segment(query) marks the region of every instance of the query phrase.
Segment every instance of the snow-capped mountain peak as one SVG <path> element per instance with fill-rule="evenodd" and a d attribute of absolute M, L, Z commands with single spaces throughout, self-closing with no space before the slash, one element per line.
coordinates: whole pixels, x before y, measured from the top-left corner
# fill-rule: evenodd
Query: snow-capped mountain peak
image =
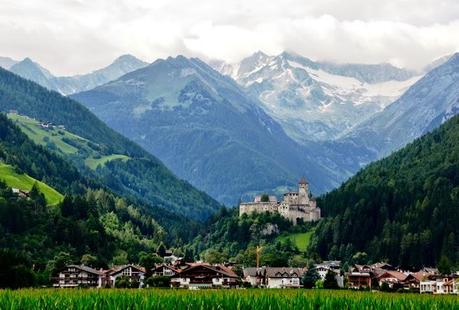
<path fill-rule="evenodd" d="M 261 52 L 257 52 L 239 63 L 231 65 L 221 63 L 214 67 L 222 73 L 230 76 L 234 79 L 250 93 L 259 98 L 266 112 L 281 123 L 284 129 L 291 137 L 300 142 L 315 140 L 328 140 L 333 139 L 382 109 L 395 100 L 407 89 L 421 77 L 410 71 L 398 68 L 388 64 L 367 65 L 359 64 L 337 64 L 326 62 L 317 62 L 294 53 L 284 52 L 276 56 L 270 56 Z"/>

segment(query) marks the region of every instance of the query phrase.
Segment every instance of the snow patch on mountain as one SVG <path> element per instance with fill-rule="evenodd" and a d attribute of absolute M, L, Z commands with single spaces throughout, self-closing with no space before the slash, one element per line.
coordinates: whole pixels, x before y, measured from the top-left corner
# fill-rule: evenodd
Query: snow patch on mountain
<path fill-rule="evenodd" d="M 423 74 L 417 74 L 394 67 L 388 64 L 375 65 L 345 64 L 344 65 L 316 62 L 309 59 L 295 54 L 283 53 L 277 56 L 268 56 L 260 51 L 234 65 L 217 62 L 212 63 L 216 69 L 234 79 L 252 95 L 260 99 L 263 109 L 272 117 L 279 121 L 286 132 L 293 138 L 299 142 L 328 140 L 336 138 L 353 127 L 380 111 L 397 99 L 412 85 L 421 78 Z"/>

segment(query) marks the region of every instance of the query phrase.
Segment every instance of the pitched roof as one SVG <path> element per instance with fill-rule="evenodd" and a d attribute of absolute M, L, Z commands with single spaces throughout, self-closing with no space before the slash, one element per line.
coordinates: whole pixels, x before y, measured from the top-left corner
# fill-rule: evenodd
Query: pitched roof
<path fill-rule="evenodd" d="M 131 267 L 141 272 L 145 273 L 145 268 L 131 264 L 126 264 L 128 265 L 124 265 L 114 266 L 111 268 L 105 271 L 105 274 L 111 274 L 109 275 L 116 274 L 129 267 Z"/>
<path fill-rule="evenodd" d="M 265 267 L 258 268 L 254 267 L 248 267 L 243 269 L 243 273 L 244 277 L 248 277 L 249 276 L 254 277 L 259 276 L 264 274 L 266 269 Z"/>
<path fill-rule="evenodd" d="M 408 277 L 406 274 L 396 271 L 385 271 L 385 272 L 378 275 L 378 279 L 385 278 L 385 277 L 389 277 L 397 279 L 399 281 L 403 281 Z"/>
<path fill-rule="evenodd" d="M 302 277 L 306 270 L 305 268 L 301 268 L 281 267 L 266 267 L 266 273 L 267 277 L 274 278 L 295 277 Z"/>
<path fill-rule="evenodd" d="M 158 264 L 160 265 L 156 265 L 154 269 L 152 270 L 155 271 L 161 268 L 166 268 L 171 270 L 177 273 L 178 272 L 180 272 L 180 269 L 175 268 L 172 266 L 164 264 Z"/>
<path fill-rule="evenodd" d="M 199 267 L 203 267 L 213 271 L 216 273 L 219 273 L 228 277 L 237 278 L 238 278 L 237 274 L 231 269 L 225 266 L 221 265 L 211 265 L 207 263 L 188 263 L 189 267 L 184 269 L 180 270 L 176 276 L 180 276 L 182 274 L 186 273 Z"/>
<path fill-rule="evenodd" d="M 93 268 L 92 268 L 88 266 L 82 265 L 67 265 L 66 268 L 71 267 L 79 269 L 83 271 L 99 275 L 102 275 L 103 273 L 104 272 Z"/>

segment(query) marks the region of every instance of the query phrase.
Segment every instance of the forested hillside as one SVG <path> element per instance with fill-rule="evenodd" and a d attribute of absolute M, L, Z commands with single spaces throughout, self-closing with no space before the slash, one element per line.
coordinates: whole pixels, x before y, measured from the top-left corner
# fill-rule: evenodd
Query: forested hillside
<path fill-rule="evenodd" d="M 369 260 L 387 259 L 394 264 L 409 268 L 425 265 L 436 265 L 442 257 L 446 258 L 453 264 L 459 265 L 459 117 L 455 117 L 434 131 L 418 139 L 403 149 L 382 160 L 371 164 L 337 189 L 322 197 L 318 202 L 326 218 L 320 222 L 310 250 L 318 252 L 323 258 L 348 260 L 350 256 L 357 252 L 365 252 Z"/>
<path fill-rule="evenodd" d="M 0 68 L 0 111 L 7 112 L 14 109 L 20 114 L 28 116 L 44 122 L 51 122 L 57 125 L 64 125 L 68 131 L 90 141 L 93 147 L 98 148 L 100 156 L 110 156 L 114 154 L 121 156 L 128 156 L 130 160 L 109 162 L 94 171 L 86 168 L 84 162 L 87 158 L 81 156 L 80 150 L 74 154 L 61 154 L 72 160 L 81 173 L 91 178 L 97 178 L 106 186 L 118 194 L 134 199 L 143 205 L 147 205 L 150 213 L 160 220 L 164 219 L 164 224 L 168 225 L 188 219 L 195 220 L 203 220 L 218 209 L 220 205 L 208 195 L 196 189 L 188 183 L 179 179 L 173 174 L 156 158 L 145 151 L 137 145 L 108 127 L 88 110 L 77 102 L 52 91 L 46 89 L 30 81 L 25 80 L 14 74 Z M 65 179 L 61 186 L 72 186 Z M 41 169 L 39 164 L 36 169 Z"/>
<path fill-rule="evenodd" d="M 185 252 L 190 251 L 205 261 L 216 263 L 221 263 L 230 261 L 245 266 L 255 266 L 256 262 L 256 248 L 260 246 L 260 264 L 264 266 L 289 266 L 302 267 L 308 264 L 307 253 L 302 252 L 288 237 L 291 233 L 304 232 L 310 230 L 313 224 L 306 224 L 295 226 L 286 219 L 277 214 L 264 213 L 260 214 L 239 216 L 237 208 L 230 210 L 223 209 L 210 220 L 207 230 L 197 237 L 185 248 Z"/>
<path fill-rule="evenodd" d="M 106 266 L 110 263 L 138 262 L 146 252 L 152 253 L 162 241 L 166 240 L 166 231 L 147 213 L 129 201 L 113 194 L 95 182 L 91 182 L 80 175 L 76 169 L 62 159 L 30 141 L 25 135 L 4 116 L 0 114 L 0 163 L 11 167 L 18 173 L 25 173 L 57 189 L 66 195 L 61 202 L 53 206 L 47 206 L 45 199 L 36 186 L 32 187 L 28 197 L 20 197 L 0 181 L 0 260 L 2 267 L 0 274 L 0 287 L 5 286 L 3 280 L 8 279 L 8 286 L 19 286 L 46 283 L 55 269 L 66 263 L 78 263 L 82 262 L 95 266 Z"/>

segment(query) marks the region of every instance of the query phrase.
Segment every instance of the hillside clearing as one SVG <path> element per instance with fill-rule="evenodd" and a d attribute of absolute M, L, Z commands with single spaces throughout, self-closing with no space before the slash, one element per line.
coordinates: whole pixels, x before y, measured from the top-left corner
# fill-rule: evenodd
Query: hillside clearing
<path fill-rule="evenodd" d="M 35 179 L 26 174 L 20 174 L 15 171 L 12 166 L 0 163 L 0 179 L 6 183 L 8 187 L 17 188 L 26 191 L 30 191 L 34 184 L 36 183 L 40 192 L 44 194 L 46 201 L 48 205 L 55 205 L 63 200 L 63 195 L 58 192 L 46 184 Z"/>
<path fill-rule="evenodd" d="M 310 229 L 310 231 L 302 233 L 294 233 L 286 235 L 285 234 L 278 237 L 277 240 L 281 241 L 281 242 L 285 241 L 289 239 L 301 252 L 305 252 L 307 248 L 309 245 L 311 237 L 314 231 Z"/>

